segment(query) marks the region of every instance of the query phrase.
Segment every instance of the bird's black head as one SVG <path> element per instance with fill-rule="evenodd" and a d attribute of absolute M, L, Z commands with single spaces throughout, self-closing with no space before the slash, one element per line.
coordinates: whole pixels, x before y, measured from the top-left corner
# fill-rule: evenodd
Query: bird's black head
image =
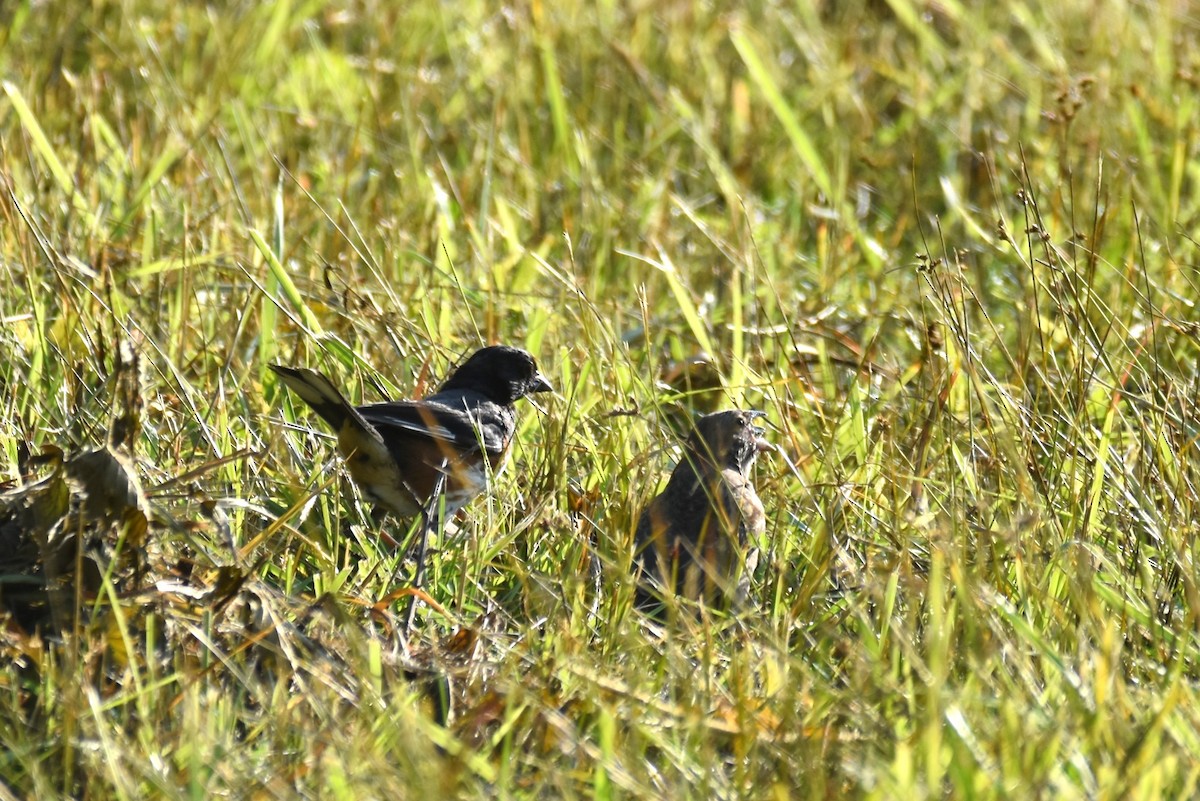
<path fill-rule="evenodd" d="M 698 420 L 688 443 L 688 449 L 694 458 L 714 465 L 721 469 L 731 468 L 746 474 L 759 452 L 771 447 L 763 437 L 764 431 L 753 422 L 766 414 L 759 411 L 727 410 L 706 415 Z"/>
<path fill-rule="evenodd" d="M 540 372 L 533 356 L 523 349 L 508 346 L 499 345 L 482 348 L 470 356 L 441 386 L 441 390 L 459 389 L 477 391 L 502 404 L 510 404 L 529 394 L 551 391 L 552 387 L 549 382 Z"/>

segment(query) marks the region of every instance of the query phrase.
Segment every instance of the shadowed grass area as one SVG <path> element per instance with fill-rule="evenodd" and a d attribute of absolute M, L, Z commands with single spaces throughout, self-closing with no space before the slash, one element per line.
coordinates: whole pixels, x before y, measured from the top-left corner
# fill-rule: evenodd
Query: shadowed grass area
<path fill-rule="evenodd" d="M 9 3 L 0 13 L 0 600 L 7 616 L 0 638 L 0 792 L 22 797 L 621 798 L 1184 798 L 1200 781 L 1197 529 L 1200 443 L 1196 185 L 1200 19 L 1188 3 L 756 2 L 734 11 L 693 3 L 180 3 L 98 0 L 85 4 Z M 511 465 L 434 548 L 415 632 L 403 631 L 412 563 L 381 540 L 412 535 L 398 520 L 377 521 L 346 477 L 328 433 L 265 369 L 271 361 L 321 369 L 354 401 L 423 395 L 481 343 L 515 343 L 534 352 L 558 393 L 523 403 Z M 629 568 L 636 515 L 667 477 L 691 415 L 733 405 L 765 410 L 775 445 L 754 470 L 769 519 L 750 614 L 682 620 L 661 637 L 633 610 Z"/>

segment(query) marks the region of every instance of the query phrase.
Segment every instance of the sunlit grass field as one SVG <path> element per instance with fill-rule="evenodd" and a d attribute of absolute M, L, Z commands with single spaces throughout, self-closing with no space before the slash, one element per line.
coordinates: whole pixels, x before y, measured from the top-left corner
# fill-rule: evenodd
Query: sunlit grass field
<path fill-rule="evenodd" d="M 98 0 L 0 6 L 0 646 L 0 798 L 604 798 L 1191 798 L 1200 793 L 1200 309 L 1200 9 L 1187 2 L 774 1 L 724 9 L 696 2 L 375 2 L 183 3 Z M 319 368 L 357 402 L 423 395 L 477 346 L 498 341 L 530 349 L 558 391 L 522 404 L 512 463 L 433 546 L 423 597 L 412 595 L 413 558 L 382 539 L 414 540 L 407 522 L 375 518 L 343 470 L 331 435 L 266 369 L 273 362 Z M 748 611 L 680 616 L 660 631 L 633 609 L 630 562 L 636 516 L 669 475 L 693 414 L 734 406 L 765 410 L 773 444 L 754 470 L 769 519 Z"/>

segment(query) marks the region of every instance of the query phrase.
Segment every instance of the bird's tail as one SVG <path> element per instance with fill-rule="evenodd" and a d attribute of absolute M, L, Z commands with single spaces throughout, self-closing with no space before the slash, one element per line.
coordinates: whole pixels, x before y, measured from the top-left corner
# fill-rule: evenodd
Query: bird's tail
<path fill-rule="evenodd" d="M 348 419 L 359 421 L 359 416 L 331 382 L 323 375 L 307 368 L 291 368 L 273 364 L 268 366 L 281 378 L 283 382 L 336 431 L 340 431 Z"/>

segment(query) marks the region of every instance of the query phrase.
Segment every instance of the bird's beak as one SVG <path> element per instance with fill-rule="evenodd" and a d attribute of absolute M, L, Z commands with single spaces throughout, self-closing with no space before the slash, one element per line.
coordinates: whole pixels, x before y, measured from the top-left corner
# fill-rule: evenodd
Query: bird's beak
<path fill-rule="evenodd" d="M 776 449 L 774 445 L 765 439 L 766 430 L 762 426 L 754 425 L 752 428 L 755 438 L 755 444 L 757 452 L 762 452 Z M 752 420 L 766 417 L 766 412 L 754 410 L 747 413 Z"/>
<path fill-rule="evenodd" d="M 529 393 L 553 392 L 553 387 L 549 381 L 538 370 L 534 375 L 530 383 Z"/>

